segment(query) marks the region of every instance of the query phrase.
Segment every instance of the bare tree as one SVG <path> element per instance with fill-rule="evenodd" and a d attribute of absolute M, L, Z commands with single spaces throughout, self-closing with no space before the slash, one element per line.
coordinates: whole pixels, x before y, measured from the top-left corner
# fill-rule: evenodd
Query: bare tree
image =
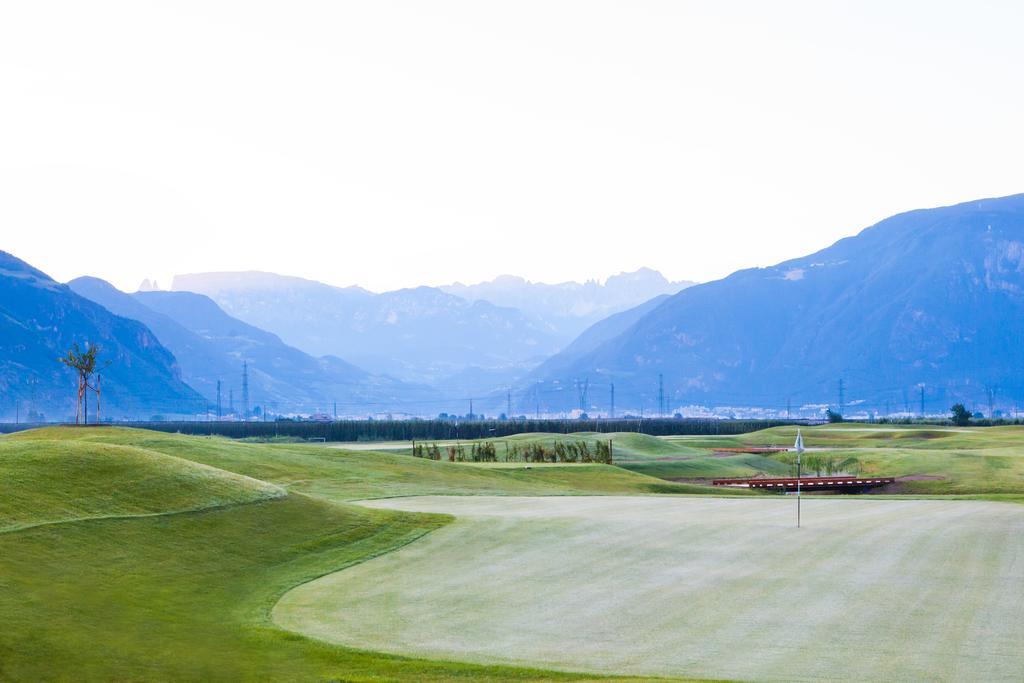
<path fill-rule="evenodd" d="M 59 358 L 60 362 L 75 370 L 78 374 L 78 381 L 76 401 L 76 424 L 83 423 L 88 424 L 88 415 L 87 390 L 98 391 L 98 387 L 93 387 L 89 382 L 91 378 L 97 371 L 97 356 L 100 349 L 99 345 L 89 345 L 83 352 L 76 341 L 64 357 Z"/>

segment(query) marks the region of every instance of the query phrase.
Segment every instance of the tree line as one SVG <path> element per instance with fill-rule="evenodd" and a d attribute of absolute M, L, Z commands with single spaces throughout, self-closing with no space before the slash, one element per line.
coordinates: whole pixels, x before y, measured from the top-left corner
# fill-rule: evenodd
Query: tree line
<path fill-rule="evenodd" d="M 448 420 L 342 420 L 328 422 L 254 421 L 243 422 L 219 421 L 135 422 L 130 425 L 160 431 L 199 435 L 217 435 L 233 438 L 262 437 L 291 437 L 332 441 L 388 441 L 475 440 L 535 432 L 570 434 L 580 432 L 612 433 L 617 432 L 634 432 L 657 436 L 668 435 L 736 435 L 788 424 L 807 424 L 804 421 L 768 420 L 724 420 L 697 418 L 660 418 L 654 419 L 547 420 L 541 419 L 515 420 L 484 420 L 455 422 Z"/>

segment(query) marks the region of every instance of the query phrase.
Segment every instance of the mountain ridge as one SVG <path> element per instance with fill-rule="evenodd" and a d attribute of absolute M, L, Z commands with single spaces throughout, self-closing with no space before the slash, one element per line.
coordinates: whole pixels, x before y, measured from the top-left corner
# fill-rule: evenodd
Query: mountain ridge
<path fill-rule="evenodd" d="M 337 357 L 315 358 L 284 343 L 278 336 L 231 317 L 207 296 L 190 292 L 144 291 L 128 294 L 97 278 L 79 278 L 68 283 L 83 295 L 120 314 L 137 319 L 146 324 L 179 356 L 184 376 L 204 393 L 209 402 L 215 402 L 217 381 L 222 380 L 222 409 L 226 415 L 229 390 L 240 400 L 243 362 L 248 369 L 251 403 L 286 413 L 328 413 L 340 399 L 343 414 L 352 414 L 355 401 L 369 405 L 402 398 L 406 400 L 427 399 L 424 388 L 412 387 L 385 377 L 377 377 Z"/>
<path fill-rule="evenodd" d="M 0 392 L 5 398 L 1 411 L 11 417 L 43 414 L 50 418 L 66 419 L 75 414 L 74 377 L 57 359 L 74 343 L 99 345 L 101 363 L 111 362 L 103 371 L 103 417 L 149 417 L 152 413 L 193 414 L 202 403 L 202 397 L 182 380 L 176 359 L 143 324 L 112 313 L 9 253 L 0 251 Z M 90 416 L 95 409 L 95 397 L 90 397 Z"/>
<path fill-rule="evenodd" d="M 1005 342 L 1004 336 L 1019 338 L 1024 321 L 1024 194 L 899 213 L 821 250 L 767 267 L 740 270 L 725 278 L 680 291 L 612 339 L 577 357 L 561 359 L 560 378 L 549 374 L 543 381 L 563 383 L 578 375 L 616 383 L 622 405 L 655 405 L 658 375 L 663 375 L 672 407 L 694 403 L 728 405 L 767 405 L 779 410 L 789 402 L 838 404 L 838 381 L 843 378 L 847 397 L 865 411 L 908 402 L 903 394 L 923 383 L 929 408 L 941 413 L 953 400 L 981 401 L 986 387 L 998 386 L 1006 397 L 1024 392 L 1013 368 L 1024 356 Z"/>

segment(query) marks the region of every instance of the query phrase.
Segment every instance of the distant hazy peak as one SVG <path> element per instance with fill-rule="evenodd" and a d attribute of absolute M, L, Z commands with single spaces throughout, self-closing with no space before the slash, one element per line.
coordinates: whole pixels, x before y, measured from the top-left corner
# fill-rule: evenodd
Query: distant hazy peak
<path fill-rule="evenodd" d="M 138 292 L 162 291 L 157 281 L 155 280 L 151 280 L 147 278 L 142 281 L 138 288 Z"/>
<path fill-rule="evenodd" d="M 340 287 L 300 277 L 283 275 L 265 271 L 224 271 L 175 275 L 170 288 L 174 291 L 187 291 L 205 293 L 254 291 L 259 290 L 287 290 L 325 288 L 341 290 L 346 292 L 370 294 L 359 286 Z"/>
<path fill-rule="evenodd" d="M 604 283 L 606 287 L 619 282 L 632 283 L 642 282 L 656 284 L 670 284 L 671 282 L 659 271 L 645 267 L 642 267 L 635 271 L 629 272 L 622 272 L 609 276 Z M 688 282 L 682 281 L 677 284 L 691 284 Z"/>
<path fill-rule="evenodd" d="M 458 281 L 439 287 L 446 290 L 451 289 L 469 289 L 481 287 L 522 287 L 578 288 L 587 286 L 602 287 L 620 283 L 677 284 L 682 286 L 694 284 L 690 281 L 671 281 L 659 271 L 646 267 L 642 267 L 634 271 L 624 271 L 608 276 L 603 282 L 595 277 L 582 282 L 570 280 L 554 283 L 535 281 L 529 280 L 519 276 L 508 274 L 499 275 L 491 280 L 468 284 Z"/>

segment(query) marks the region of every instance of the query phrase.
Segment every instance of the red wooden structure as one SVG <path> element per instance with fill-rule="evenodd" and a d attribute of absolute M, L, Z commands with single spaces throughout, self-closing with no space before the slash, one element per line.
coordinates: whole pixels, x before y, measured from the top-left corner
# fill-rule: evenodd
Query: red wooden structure
<path fill-rule="evenodd" d="M 895 477 L 861 477 L 845 476 L 811 477 L 803 477 L 799 479 L 801 489 L 805 491 L 824 490 L 834 490 L 855 492 L 895 483 Z M 797 491 L 797 477 L 787 478 L 756 478 L 734 479 L 717 479 L 712 482 L 714 486 L 720 486 L 750 488 L 784 491 Z"/>

